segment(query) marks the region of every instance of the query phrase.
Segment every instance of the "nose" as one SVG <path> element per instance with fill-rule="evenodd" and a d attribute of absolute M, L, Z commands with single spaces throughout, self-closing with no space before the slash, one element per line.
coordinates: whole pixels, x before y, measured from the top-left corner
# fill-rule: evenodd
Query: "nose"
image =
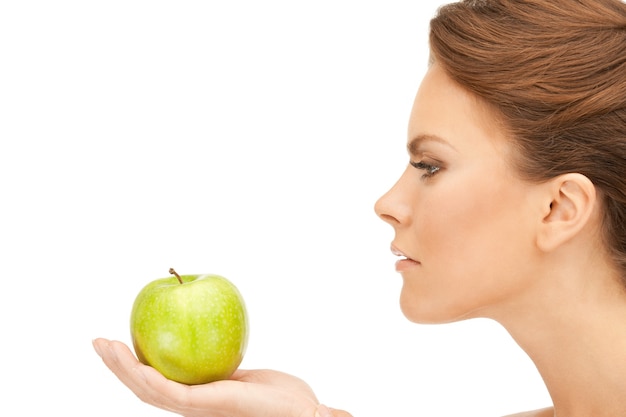
<path fill-rule="evenodd" d="M 394 185 L 394 186 L 378 199 L 375 204 L 374 209 L 377 215 L 384 221 L 394 227 L 408 224 L 410 217 L 410 206 L 407 201 L 407 194 L 403 187 L 402 176 Z"/>

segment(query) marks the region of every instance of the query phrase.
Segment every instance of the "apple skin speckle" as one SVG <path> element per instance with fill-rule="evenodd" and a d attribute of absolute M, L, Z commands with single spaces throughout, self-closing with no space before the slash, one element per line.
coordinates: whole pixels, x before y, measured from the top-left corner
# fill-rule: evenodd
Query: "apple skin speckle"
<path fill-rule="evenodd" d="M 153 367 L 169 379 L 189 385 L 201 384 L 229 378 L 241 363 L 247 347 L 249 331 L 249 322 L 244 300 L 237 288 L 227 279 L 218 275 L 206 274 L 204 275 L 182 275 L 182 285 L 176 277 L 158 279 L 149 283 L 139 292 L 132 307 L 130 323 L 132 342 L 138 358 L 142 363 Z"/>

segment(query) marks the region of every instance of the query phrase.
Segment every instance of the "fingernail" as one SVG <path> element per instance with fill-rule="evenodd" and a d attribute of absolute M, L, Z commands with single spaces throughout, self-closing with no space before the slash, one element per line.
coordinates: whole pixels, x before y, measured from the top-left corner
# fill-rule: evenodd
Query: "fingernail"
<path fill-rule="evenodd" d="M 333 417 L 331 411 L 325 406 L 321 404 L 319 405 L 318 406 L 315 415 L 315 417 Z"/>
<path fill-rule="evenodd" d="M 92 339 L 92 344 L 95 350 L 98 355 L 98 356 L 102 357 L 102 352 L 100 348 L 95 339 L 93 341 Z"/>

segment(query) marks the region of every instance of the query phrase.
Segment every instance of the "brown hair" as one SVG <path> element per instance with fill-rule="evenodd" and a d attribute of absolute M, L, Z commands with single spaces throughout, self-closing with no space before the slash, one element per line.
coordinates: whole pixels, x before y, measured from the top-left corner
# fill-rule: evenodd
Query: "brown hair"
<path fill-rule="evenodd" d="M 431 21 L 430 42 L 432 60 L 440 64 L 452 79 L 484 100 L 496 113 L 519 151 L 514 161 L 522 177 L 532 181 L 542 181 L 569 172 L 578 172 L 588 177 L 595 185 L 603 199 L 604 227 L 603 236 L 626 285 L 626 3 L 615 0 L 465 0 L 443 6 Z"/>

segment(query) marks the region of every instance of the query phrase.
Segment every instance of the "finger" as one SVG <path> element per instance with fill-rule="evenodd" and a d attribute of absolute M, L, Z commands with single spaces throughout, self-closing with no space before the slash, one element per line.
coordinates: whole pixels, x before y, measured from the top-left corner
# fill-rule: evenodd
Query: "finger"
<path fill-rule="evenodd" d="M 234 381 L 220 381 L 207 384 L 187 386 L 168 379 L 149 366 L 138 370 L 145 384 L 142 390 L 144 401 L 165 409 L 187 416 L 202 415 L 219 416 L 231 416 L 233 406 L 240 403 L 237 392 L 240 396 L 245 389 L 242 383 Z M 227 387 L 232 383 L 233 387 Z"/>
<path fill-rule="evenodd" d="M 143 401 L 154 406 L 186 416 L 193 417 L 197 416 L 226 417 L 236 416 L 245 417 L 271 417 L 303 415 L 303 410 L 310 409 L 312 416 L 317 402 L 312 394 L 306 394 L 308 390 L 298 393 L 284 387 L 290 383 L 299 382 L 296 378 L 276 371 L 239 371 L 233 377 L 240 377 L 242 381 L 226 380 L 203 385 L 187 386 L 167 379 L 155 369 L 140 363 L 124 343 L 97 338 L 94 342 L 94 347 L 100 354 L 105 363 L 117 377 Z"/>
<path fill-rule="evenodd" d="M 191 402 L 190 395 L 191 387 L 168 379 L 153 368 L 145 366 L 135 368 L 135 373 L 140 381 L 141 385 L 140 393 L 141 393 L 140 399 L 145 402 L 160 408 L 186 416 L 195 414 L 193 412 L 198 410 Z"/>
<path fill-rule="evenodd" d="M 218 395 L 212 395 L 213 385 L 202 386 L 202 392 L 195 393 L 200 386 L 189 386 L 169 380 L 153 368 L 145 365 L 138 361 L 131 351 L 129 347 L 121 342 L 99 339 L 94 341 L 94 345 L 102 354 L 103 361 L 116 376 L 144 402 L 163 409 L 185 415 L 192 415 L 196 412 L 206 412 L 207 408 L 214 409 L 224 408 L 226 404 L 232 404 L 237 402 L 233 396 L 224 395 L 232 392 L 228 390 Z"/>
<path fill-rule="evenodd" d="M 137 383 L 133 380 L 131 370 L 141 364 L 139 362 L 130 351 L 123 343 L 115 341 L 111 341 L 104 339 L 96 339 L 93 343 L 96 350 L 107 367 L 126 385 L 137 385 Z"/>
<path fill-rule="evenodd" d="M 317 402 L 307 395 L 297 394 L 270 384 L 244 382 L 231 380 L 224 380 L 202 385 L 187 386 L 179 384 L 164 378 L 153 369 L 149 368 L 142 368 L 141 372 L 145 373 L 147 386 L 145 393 L 153 399 L 148 402 L 154 403 L 159 400 L 163 401 L 161 407 L 189 417 L 209 416 L 214 417 L 277 417 L 313 415 Z"/>
<path fill-rule="evenodd" d="M 108 340 L 99 338 L 93 342 L 95 348 L 105 364 L 117 377 L 126 386 L 138 397 L 143 401 L 152 405 L 172 411 L 158 397 L 154 397 L 150 392 L 149 387 L 146 383 L 146 377 L 143 370 L 146 369 L 154 371 L 163 378 L 165 378 L 153 369 L 139 362 L 127 346 L 121 342 Z"/>
<path fill-rule="evenodd" d="M 228 394 L 235 391 L 227 389 L 217 395 L 209 393 L 215 389 L 213 385 L 202 386 L 202 392 L 197 391 L 200 386 L 191 387 L 167 379 L 156 370 L 139 362 L 128 347 L 121 342 L 99 338 L 93 341 L 94 348 L 105 364 L 117 377 L 126 386 L 138 397 L 144 402 L 166 410 L 185 415 L 191 415 L 195 412 L 207 411 L 207 409 L 217 410 L 215 415 L 221 415 L 217 411 L 237 403 L 236 398 Z"/>

